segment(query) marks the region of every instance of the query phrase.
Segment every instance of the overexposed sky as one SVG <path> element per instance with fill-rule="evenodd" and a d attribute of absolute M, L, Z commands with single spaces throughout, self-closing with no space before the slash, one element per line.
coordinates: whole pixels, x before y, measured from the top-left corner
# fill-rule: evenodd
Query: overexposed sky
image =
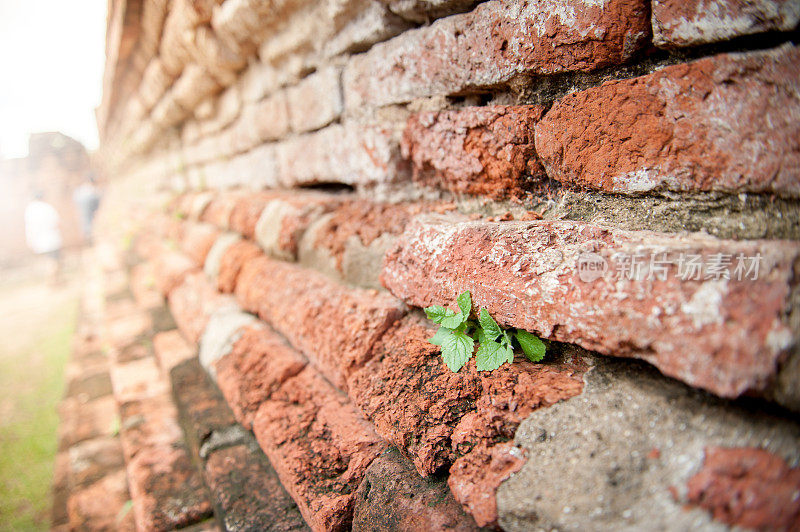
<path fill-rule="evenodd" d="M 101 99 L 105 44 L 106 10 L 108 0 L 0 0 L 0 157 L 17 157 L 27 155 L 28 134 L 43 131 L 60 131 L 80 141 L 90 149 L 97 147 L 97 134 L 94 111 Z"/>

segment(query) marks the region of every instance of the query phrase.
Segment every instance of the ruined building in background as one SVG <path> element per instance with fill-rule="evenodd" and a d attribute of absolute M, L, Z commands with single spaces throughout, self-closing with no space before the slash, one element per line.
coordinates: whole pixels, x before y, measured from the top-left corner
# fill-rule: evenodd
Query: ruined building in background
<path fill-rule="evenodd" d="M 800 525 L 798 299 L 800 263 L 800 49 L 796 44 L 800 7 L 791 1 L 555 0 L 528 1 L 304 0 L 111 1 L 98 163 L 111 183 L 102 215 L 96 275 L 83 305 L 85 334 L 77 338 L 64 402 L 55 523 L 60 526 L 154 530 L 473 530 L 483 527 L 584 530 L 795 529 Z M 421 307 L 449 304 L 469 289 L 474 313 L 484 307 L 503 327 L 527 330 L 548 342 L 543 364 L 518 359 L 491 372 L 477 371 L 474 357 L 457 373 L 445 367 Z"/>
<path fill-rule="evenodd" d="M 44 198 L 56 208 L 60 216 L 62 237 L 67 248 L 82 245 L 83 240 L 78 213 L 73 198 L 73 190 L 84 181 L 90 171 L 89 154 L 81 143 L 61 133 L 54 132 L 32 134 L 29 140 L 29 155 L 23 158 L 0 159 L 0 256 L 0 265 L 16 263 L 29 257 L 31 253 L 26 244 L 25 237 L 24 214 L 26 205 L 33 200 L 37 192 L 42 193 Z"/>

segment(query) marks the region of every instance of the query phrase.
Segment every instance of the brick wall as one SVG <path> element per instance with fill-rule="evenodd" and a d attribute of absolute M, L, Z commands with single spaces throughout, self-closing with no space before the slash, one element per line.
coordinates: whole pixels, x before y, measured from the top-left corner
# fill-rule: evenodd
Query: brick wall
<path fill-rule="evenodd" d="M 798 3 L 658 0 L 436 1 L 174 0 L 140 5 L 138 50 L 111 86 L 99 160 L 115 182 L 103 215 L 106 252 L 116 260 L 134 301 L 167 306 L 176 328 L 141 360 L 169 359 L 179 343 L 194 376 L 163 370 L 184 427 L 184 437 L 220 528 L 238 530 L 231 486 L 219 479 L 238 475 L 288 500 L 280 530 L 307 526 L 314 530 L 559 529 L 794 529 L 800 526 L 800 434 L 798 273 L 800 269 L 800 62 Z M 545 363 L 518 360 L 491 372 L 478 371 L 473 360 L 455 374 L 444 365 L 421 307 L 450 304 L 463 290 L 471 290 L 474 311 L 485 307 L 501 326 L 528 330 L 548 342 Z M 185 526 L 155 520 L 170 490 L 146 494 L 154 465 L 131 457 L 126 467 L 136 522 L 141 529 Z M 111 360 L 112 384 L 122 412 L 151 393 L 122 383 L 153 380 L 120 357 Z M 227 418 L 215 427 L 185 398 L 191 382 L 201 382 Z M 164 452 L 121 432 L 128 454 Z M 237 509 L 262 518 L 276 511 L 253 499 Z M 239 436 L 224 444 L 233 426 Z"/>

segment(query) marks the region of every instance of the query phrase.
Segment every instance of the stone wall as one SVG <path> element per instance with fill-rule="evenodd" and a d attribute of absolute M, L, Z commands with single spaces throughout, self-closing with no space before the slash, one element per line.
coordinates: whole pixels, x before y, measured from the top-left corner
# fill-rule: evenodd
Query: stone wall
<path fill-rule="evenodd" d="M 126 31 L 139 35 L 123 69 L 107 77 L 100 162 L 116 185 L 104 214 L 103 245 L 126 292 L 130 315 L 169 311 L 175 330 L 158 333 L 143 325 L 138 356 L 116 340 L 108 362 L 121 419 L 154 419 L 145 439 L 120 431 L 135 522 L 140 529 L 171 529 L 193 524 L 236 530 L 271 523 L 273 529 L 345 530 L 532 529 L 794 529 L 800 526 L 800 434 L 798 273 L 800 269 L 800 51 L 796 44 L 800 8 L 796 2 L 631 0 L 563 1 L 271 0 L 148 0 L 118 5 Z M 528 330 L 548 342 L 543 364 L 517 359 L 491 372 L 477 370 L 473 358 L 455 374 L 444 365 L 421 307 L 451 304 L 464 289 L 503 326 Z M 169 464 L 205 489 L 202 501 L 171 513 L 166 509 L 173 487 L 155 464 Z M 162 407 L 183 431 L 161 427 Z M 281 511 L 259 499 L 265 495 L 284 502 Z"/>

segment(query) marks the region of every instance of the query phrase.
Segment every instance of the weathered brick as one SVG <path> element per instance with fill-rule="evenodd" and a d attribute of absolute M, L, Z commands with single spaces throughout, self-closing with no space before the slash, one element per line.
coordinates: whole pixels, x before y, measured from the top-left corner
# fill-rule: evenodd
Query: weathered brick
<path fill-rule="evenodd" d="M 262 257 L 249 261 L 242 269 L 236 289 L 236 296 L 243 309 L 256 313 L 281 333 L 318 368 L 336 386 L 346 390 L 346 376 L 369 359 L 371 346 L 393 322 L 403 314 L 404 306 L 391 296 L 371 290 L 351 289 L 330 280 L 321 274 L 290 264 Z"/>
<path fill-rule="evenodd" d="M 70 530 L 100 531 L 104 530 L 135 531 L 133 512 L 125 512 L 125 505 L 129 498 L 126 475 L 124 470 L 118 470 L 91 485 L 71 494 L 68 503 Z"/>
<path fill-rule="evenodd" d="M 242 266 L 248 261 L 262 254 L 261 249 L 254 243 L 248 240 L 239 240 L 228 247 L 222 256 L 219 265 L 219 270 L 217 278 L 217 289 L 223 293 L 231 293 L 234 291 Z"/>
<path fill-rule="evenodd" d="M 375 46 L 365 54 L 353 57 L 347 66 L 344 75 L 345 106 L 354 109 L 404 102 L 426 96 L 456 94 L 471 88 L 498 85 L 521 73 L 550 74 L 572 71 L 589 71 L 627 61 L 645 43 L 650 31 L 647 8 L 643 2 L 614 0 L 595 2 L 575 0 L 566 3 L 553 1 L 521 3 L 506 1 L 483 2 L 471 12 L 440 19 L 428 27 L 407 31 L 392 40 Z"/>
<path fill-rule="evenodd" d="M 204 520 L 213 514 L 208 494 L 201 476 L 190 459 L 185 448 L 170 445 L 151 447 L 141 450 L 127 465 L 129 487 L 137 525 L 141 530 L 156 531 L 167 531 L 185 527 Z"/>
<path fill-rule="evenodd" d="M 184 339 L 179 330 L 178 329 L 157 333 L 153 338 L 153 344 L 154 352 L 162 372 L 167 376 L 173 367 L 187 360 L 196 356 L 196 349 Z"/>
<path fill-rule="evenodd" d="M 789 467 L 783 458 L 763 449 L 750 447 L 744 448 L 706 447 L 702 468 L 687 483 L 687 497 L 690 504 L 702 507 L 712 513 L 714 519 L 732 526 L 760 530 L 791 530 L 800 523 L 800 499 L 796 496 L 800 488 L 800 467 Z"/>
<path fill-rule="evenodd" d="M 509 441 L 493 445 L 483 442 L 464 456 L 458 459 L 450 469 L 448 484 L 454 497 L 471 515 L 479 526 L 486 526 L 495 524 L 497 520 L 497 507 L 496 492 L 501 483 L 520 470 L 524 464 L 523 453 Z"/>
<path fill-rule="evenodd" d="M 198 270 L 198 266 L 191 258 L 184 254 L 163 249 L 154 261 L 154 272 L 156 285 L 160 292 L 166 296 L 170 294 L 176 286 L 180 284 L 186 276 Z"/>
<path fill-rule="evenodd" d="M 58 406 L 60 422 L 58 430 L 59 449 L 64 450 L 79 442 L 94 438 L 112 435 L 114 422 L 117 416 L 117 403 L 113 396 L 108 395 L 86 402 L 82 402 L 76 397 L 65 398 Z"/>
<path fill-rule="evenodd" d="M 489 196 L 494 198 L 519 197 L 534 184 L 546 177 L 536 155 L 534 144 L 534 126 L 542 116 L 544 109 L 539 106 L 489 106 L 455 111 L 425 112 L 412 116 L 409 120 L 403 136 L 402 151 L 404 157 L 413 161 L 413 178 L 417 184 L 450 190 L 454 192 Z"/>
<path fill-rule="evenodd" d="M 649 361 L 666 374 L 726 397 L 735 397 L 745 393 L 766 393 L 797 335 L 783 319 L 796 283 L 792 272 L 800 259 L 800 245 L 789 241 L 727 241 L 700 234 L 682 235 L 616 230 L 570 221 L 449 223 L 433 218 L 412 224 L 387 255 L 382 281 L 391 292 L 417 307 L 452 302 L 462 290 L 471 290 L 475 308 L 484 307 L 503 325 L 522 328 L 554 340 L 573 343 L 608 355 L 640 358 Z M 578 270 L 590 262 L 607 268 L 596 272 Z M 788 391 L 782 402 L 798 405 L 796 394 Z M 685 269 L 689 259 L 700 264 L 701 270 Z M 744 266 L 738 281 L 736 266 Z M 760 269 L 741 276 L 757 264 Z"/>
<path fill-rule="evenodd" d="M 232 126 L 233 132 L 233 150 L 237 152 L 244 152 L 266 141 L 276 140 L 282 138 L 289 132 L 290 120 L 286 95 L 282 92 L 277 92 L 261 101 L 243 106 L 239 120 Z"/>
<path fill-rule="evenodd" d="M 265 204 L 255 227 L 254 236 L 261 247 L 268 255 L 285 260 L 293 261 L 297 260 L 301 241 L 309 227 L 325 212 L 336 206 L 340 202 L 339 198 L 329 196 L 313 194 L 278 195 Z"/>
<path fill-rule="evenodd" d="M 443 479 L 422 479 L 412 465 L 395 449 L 389 449 L 373 461 L 355 495 L 355 504 L 352 530 L 356 532 L 382 530 L 453 530 L 472 531 L 478 529 L 473 519 L 468 516 L 454 499 Z"/>
<path fill-rule="evenodd" d="M 194 60 L 211 74 L 216 82 L 223 87 L 230 86 L 236 81 L 238 72 L 247 65 L 246 57 L 239 47 L 233 47 L 218 38 L 208 26 L 200 26 L 195 31 L 192 51 Z"/>
<path fill-rule="evenodd" d="M 151 331 L 152 321 L 149 315 L 145 312 L 137 309 L 136 311 L 126 315 L 113 318 L 106 320 L 105 339 L 113 348 L 121 348 L 126 346 L 133 342 L 139 337 Z"/>
<path fill-rule="evenodd" d="M 70 447 L 68 453 L 69 485 L 71 489 L 90 484 L 99 480 L 107 474 L 111 474 L 124 467 L 124 461 L 121 447 L 118 438 L 106 436 L 87 440 Z"/>
<path fill-rule="evenodd" d="M 111 381 L 107 368 L 101 369 L 97 372 L 91 365 L 87 366 L 80 364 L 77 374 L 68 379 L 67 388 L 65 392 L 65 397 L 75 397 L 80 401 L 89 401 L 112 393 Z"/>
<path fill-rule="evenodd" d="M 343 106 L 340 81 L 341 75 L 341 68 L 333 66 L 324 68 L 309 76 L 293 87 L 287 90 L 287 100 L 290 111 L 289 113 L 292 130 L 296 132 L 304 132 L 319 129 L 337 119 L 343 111 Z"/>
<path fill-rule="evenodd" d="M 438 18 L 449 15 L 469 11 L 478 1 L 476 0 L 379 0 L 383 3 L 393 12 L 405 19 L 420 23 L 425 23 Z"/>
<path fill-rule="evenodd" d="M 783 468 L 772 458 L 763 461 L 751 452 L 733 452 L 712 464 L 706 451 L 715 447 L 754 447 L 763 449 L 794 465 L 800 458 L 798 425 L 793 421 L 773 415 L 762 409 L 717 399 L 662 376 L 648 366 L 631 361 L 602 357 L 590 358 L 593 368 L 585 374 L 585 386 L 580 396 L 531 413 L 516 431 L 514 442 L 528 459 L 522 469 L 499 485 L 496 497 L 500 524 L 504 530 L 519 532 L 533 528 L 572 530 L 603 529 L 665 530 L 712 529 L 721 524 L 713 522 L 713 514 L 690 505 L 689 479 L 705 469 L 695 486 L 708 486 L 709 506 L 722 512 L 726 500 L 732 503 L 731 511 L 758 516 L 757 505 L 785 500 Z M 747 484 L 760 487 L 741 498 L 735 498 Z M 783 519 L 785 506 L 771 515 Z M 738 483 L 727 474 L 732 473 L 742 481 Z M 762 471 L 773 483 L 759 476 Z M 745 466 L 744 456 L 754 468 Z"/>
<path fill-rule="evenodd" d="M 170 372 L 170 379 L 176 404 L 179 409 L 187 440 L 195 455 L 201 453 L 203 444 L 210 438 L 215 431 L 223 431 L 235 425 L 235 420 L 225 401 L 211 381 L 196 357 L 176 365 Z"/>
<path fill-rule="evenodd" d="M 181 250 L 188 256 L 193 259 L 197 265 L 203 265 L 209 252 L 217 238 L 220 236 L 220 231 L 210 224 L 204 223 L 185 223 L 182 237 L 179 242 Z"/>
<path fill-rule="evenodd" d="M 372 185 L 399 181 L 405 177 L 402 165 L 399 146 L 393 127 L 384 125 L 357 124 L 348 122 L 344 125 L 335 124 L 316 132 L 305 134 L 277 144 L 276 149 L 281 184 L 286 187 L 317 184 L 338 183 L 353 185 Z"/>
<path fill-rule="evenodd" d="M 147 67 L 143 74 L 139 90 L 139 98 L 144 104 L 147 109 L 151 109 L 162 97 L 173 82 L 175 78 L 166 72 L 160 59 L 155 57 Z"/>
<path fill-rule="evenodd" d="M 238 199 L 230 215 L 230 229 L 240 234 L 246 238 L 254 239 L 255 235 L 256 225 L 267 203 L 274 198 L 274 194 L 267 192 L 254 192 Z"/>
<path fill-rule="evenodd" d="M 254 325 L 246 328 L 239 339 L 234 343 L 231 352 L 216 362 L 215 366 L 218 385 L 239 422 L 247 429 L 252 428 L 252 422 L 259 406 L 275 392 L 281 384 L 304 369 L 306 362 L 305 358 L 287 344 L 285 340 L 268 328 Z"/>
<path fill-rule="evenodd" d="M 312 368 L 308 367 L 297 375 L 287 380 L 259 409 L 254 421 L 254 433 L 285 487 L 297 504 L 307 523 L 316 531 L 345 530 L 351 523 L 353 507 L 353 493 L 361 481 L 368 466 L 384 449 L 385 445 L 342 393 L 336 390 Z"/>
<path fill-rule="evenodd" d="M 445 468 L 458 457 L 469 452 L 477 445 L 511 438 L 518 424 L 533 410 L 576 395 L 581 389 L 581 366 L 570 361 L 558 361 L 550 364 L 536 365 L 527 362 L 505 365 L 488 375 L 476 371 L 472 361 L 458 373 L 451 372 L 440 359 L 439 348 L 427 342 L 435 332 L 435 328 L 417 316 L 409 316 L 390 329 L 377 343 L 374 349 L 374 357 L 348 378 L 348 392 L 354 402 L 369 420 L 374 423 L 378 433 L 397 447 L 412 460 L 420 474 L 427 476 Z"/>
<path fill-rule="evenodd" d="M 153 263 L 149 262 L 144 262 L 132 267 L 130 275 L 130 288 L 138 306 L 143 309 L 148 309 L 155 308 L 164 304 L 163 297 L 156 287 L 155 267 Z"/>
<path fill-rule="evenodd" d="M 213 452 L 208 458 L 205 464 L 205 472 L 215 507 L 226 530 L 267 530 L 283 532 L 308 529 L 296 505 L 284 489 L 277 475 L 260 450 L 246 445 L 238 445 Z"/>
<path fill-rule="evenodd" d="M 164 379 L 154 357 L 148 356 L 128 363 L 111 365 L 111 379 L 115 398 L 121 403 L 142 399 L 165 393 L 168 388 L 167 383 Z"/>
<path fill-rule="evenodd" d="M 714 0 L 710 2 L 697 0 L 653 0 L 652 7 L 653 41 L 656 46 L 664 47 L 690 46 L 722 41 L 746 35 L 770 31 L 790 31 L 796 28 L 800 19 L 800 6 L 796 2 L 781 0 L 760 0 L 752 2 L 742 2 L 734 0 Z"/>
<path fill-rule="evenodd" d="M 162 448 L 180 444 L 182 437 L 182 432 L 177 420 L 177 411 L 171 398 L 167 393 L 125 403 L 120 406 L 120 414 L 119 433 L 125 460 L 129 464 L 136 455 L 143 450 L 153 448 Z"/>
<path fill-rule="evenodd" d="M 687 191 L 770 192 L 791 196 L 800 196 L 800 122 L 794 118 L 800 113 L 800 102 L 791 95 L 800 82 L 800 72 L 796 67 L 800 57 L 800 48 L 787 45 L 774 50 L 720 55 L 668 67 L 649 75 L 622 81 L 609 82 L 597 87 L 568 95 L 555 105 L 536 126 L 536 148 L 549 177 L 571 185 L 586 186 L 611 192 L 634 193 L 659 190 Z"/>
<path fill-rule="evenodd" d="M 229 296 L 223 296 L 216 291 L 203 272 L 197 272 L 186 277 L 183 283 L 174 289 L 168 297 L 169 307 L 178 326 L 185 338 L 194 344 L 198 343 L 211 314 L 218 309 L 226 307 L 233 303 Z"/>
<path fill-rule="evenodd" d="M 327 10 L 319 34 L 314 35 L 316 47 L 323 57 L 327 58 L 348 53 L 354 53 L 366 50 L 376 43 L 383 41 L 400 33 L 410 27 L 408 23 L 394 14 L 380 3 L 367 0 L 350 0 L 345 2 L 337 1 L 328 1 L 325 6 Z"/>
<path fill-rule="evenodd" d="M 222 229 L 228 229 L 229 227 L 231 213 L 239 197 L 244 194 L 232 193 L 227 194 L 214 194 L 205 208 L 202 212 L 200 219 Z"/>
<path fill-rule="evenodd" d="M 216 288 L 218 274 L 219 276 L 221 262 L 224 255 L 233 245 L 242 240 L 241 236 L 232 232 L 224 232 L 217 238 L 208 254 L 203 268 L 205 273 L 211 281 L 212 285 Z"/>

